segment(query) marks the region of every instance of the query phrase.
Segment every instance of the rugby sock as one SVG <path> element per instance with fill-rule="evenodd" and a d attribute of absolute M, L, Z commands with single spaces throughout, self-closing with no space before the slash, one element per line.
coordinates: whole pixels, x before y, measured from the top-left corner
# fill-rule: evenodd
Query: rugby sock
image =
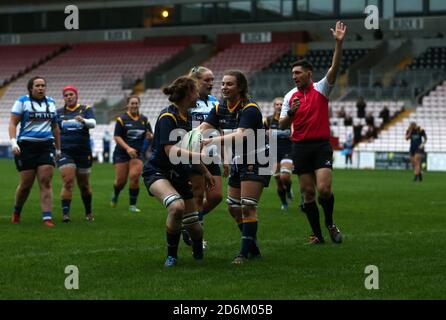
<path fill-rule="evenodd" d="M 281 201 L 281 202 L 283 205 L 287 205 L 286 194 L 286 190 L 282 188 L 278 189 L 277 188 L 277 192 Z"/>
<path fill-rule="evenodd" d="M 334 201 L 334 197 L 333 192 L 330 197 L 327 199 L 326 199 L 319 197 L 319 204 L 323 207 L 325 218 L 325 222 L 326 226 L 332 226 L 333 224 L 333 219 Z"/>
<path fill-rule="evenodd" d="M 81 195 L 85 210 L 85 214 L 87 215 L 92 213 L 92 195 L 93 194 L 89 193 L 85 195 Z"/>
<path fill-rule="evenodd" d="M 177 258 L 177 255 L 178 247 L 181 235 L 181 230 L 180 230 L 176 232 L 178 233 L 169 233 L 169 231 L 166 231 L 167 245 L 167 252 L 168 256 L 173 256 L 171 257 Z"/>
<path fill-rule="evenodd" d="M 204 221 L 204 216 L 209 213 L 209 211 L 204 209 L 200 211 L 199 210 L 198 216 L 200 224 L 203 225 Z"/>
<path fill-rule="evenodd" d="M 42 212 L 43 221 L 44 220 L 51 220 L 52 218 L 52 216 L 51 211 L 46 211 Z"/>
<path fill-rule="evenodd" d="M 61 202 L 62 211 L 63 215 L 65 215 L 69 214 L 70 211 L 71 199 L 62 199 Z"/>
<path fill-rule="evenodd" d="M 23 207 L 19 206 L 14 206 L 14 214 L 19 215 L 20 215 Z"/>
<path fill-rule="evenodd" d="M 136 205 L 137 199 L 139 192 L 139 188 L 129 188 L 129 195 L 130 205 Z"/>
<path fill-rule="evenodd" d="M 123 188 L 122 187 L 118 187 L 114 186 L 114 197 L 117 199 L 118 198 L 120 193 Z"/>
<path fill-rule="evenodd" d="M 240 252 L 244 257 L 248 257 L 248 254 L 255 244 L 256 235 L 257 231 L 258 223 L 257 221 L 252 221 L 250 218 L 248 221 L 243 223 L 242 241 L 241 252 Z"/>
<path fill-rule="evenodd" d="M 243 222 L 239 223 L 238 222 L 238 227 L 241 233 L 243 232 Z"/>
<path fill-rule="evenodd" d="M 193 256 L 197 259 L 201 259 L 203 256 L 203 237 L 201 236 L 200 238 L 196 239 L 195 239 L 191 237 L 192 241 Z"/>
<path fill-rule="evenodd" d="M 305 212 L 310 225 L 313 233 L 316 236 L 321 240 L 323 239 L 320 225 L 319 216 L 319 211 L 317 205 L 315 201 L 308 203 L 304 203 L 303 207 L 302 205 L 302 210 Z"/>
<path fill-rule="evenodd" d="M 286 192 L 289 193 L 291 190 L 292 182 L 287 180 L 285 180 L 284 183 L 286 188 Z"/>

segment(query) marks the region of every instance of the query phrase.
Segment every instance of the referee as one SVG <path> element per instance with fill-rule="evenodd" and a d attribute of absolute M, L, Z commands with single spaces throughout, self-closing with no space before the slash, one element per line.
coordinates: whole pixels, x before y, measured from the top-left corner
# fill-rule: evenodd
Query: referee
<path fill-rule="evenodd" d="M 342 235 L 333 220 L 334 197 L 332 191 L 332 168 L 333 152 L 329 141 L 330 135 L 328 101 L 328 96 L 335 82 L 342 55 L 342 45 L 346 32 L 346 26 L 338 20 L 334 30 L 330 29 L 336 42 L 332 63 L 325 77 L 318 82 L 313 82 L 312 77 L 313 68 L 310 62 L 305 60 L 299 60 L 292 65 L 292 77 L 297 86 L 286 94 L 280 117 L 279 128 L 284 129 L 291 124 L 292 131 L 294 172 L 299 176 L 300 189 L 303 194 L 303 203 L 300 207 L 307 217 L 313 232 L 309 240 L 309 244 L 319 244 L 324 242 L 319 219 L 319 211 L 316 202 L 316 188 L 319 195 L 318 202 L 322 206 L 325 217 L 325 222 L 331 238 L 334 243 L 342 243 Z"/>

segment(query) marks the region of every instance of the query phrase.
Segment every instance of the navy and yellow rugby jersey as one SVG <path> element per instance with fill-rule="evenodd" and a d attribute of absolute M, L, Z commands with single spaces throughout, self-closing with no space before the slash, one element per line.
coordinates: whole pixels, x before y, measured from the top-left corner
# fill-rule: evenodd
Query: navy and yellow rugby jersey
<path fill-rule="evenodd" d="M 164 170 L 168 170 L 173 169 L 179 166 L 183 167 L 183 165 L 173 165 L 170 161 L 168 155 L 165 153 L 164 146 L 169 145 L 174 145 L 181 140 L 180 136 L 173 140 L 170 139 L 171 132 L 176 129 L 182 129 L 189 132 L 191 129 L 190 119 L 181 117 L 178 109 L 175 105 L 171 105 L 161 111 L 156 123 L 154 135 L 152 143 L 152 154 L 148 162 L 155 167 Z"/>
<path fill-rule="evenodd" d="M 413 130 L 410 136 L 410 149 L 413 150 L 417 150 L 422 143 L 423 142 L 423 138 L 426 139 L 427 139 L 427 137 L 425 132 L 422 128 L 421 130 L 415 129 L 417 130 Z"/>
<path fill-rule="evenodd" d="M 226 101 L 213 108 L 205 121 L 217 129 L 222 129 L 226 135 L 227 134 L 238 128 L 252 129 L 255 133 L 259 129 L 264 129 L 262 113 L 258 105 L 254 101 L 249 100 L 245 101 L 240 101 L 233 108 L 229 108 Z M 258 146 L 257 143 L 257 134 L 255 137 L 255 147 L 248 147 L 244 141 L 244 155 L 262 149 L 264 150 L 265 146 Z M 233 151 L 235 150 L 235 146 L 233 146 Z"/>
<path fill-rule="evenodd" d="M 277 136 L 277 139 L 278 147 L 283 148 L 291 148 L 291 143 L 290 136 L 291 132 L 290 127 L 289 125 L 287 129 L 282 130 L 279 126 L 279 115 L 276 119 L 273 114 L 265 119 L 264 124 L 265 128 L 273 130 L 272 134 Z"/>
<path fill-rule="evenodd" d="M 76 154 L 90 154 L 91 152 L 89 128 L 86 127 L 83 123 L 79 122 L 74 119 L 77 116 L 81 116 L 86 119 L 95 119 L 95 115 L 92 106 L 78 104 L 71 108 L 66 106 L 57 110 L 58 120 L 60 129 L 61 149 L 67 151 L 76 152 Z"/>
<path fill-rule="evenodd" d="M 152 132 L 151 126 L 148 120 L 144 115 L 140 114 L 136 117 L 132 116 L 128 111 L 117 118 L 115 127 L 114 136 L 118 136 L 122 138 L 127 145 L 141 153 L 142 150 L 147 131 Z M 118 152 L 126 153 L 126 151 L 117 143 L 115 151 Z"/>

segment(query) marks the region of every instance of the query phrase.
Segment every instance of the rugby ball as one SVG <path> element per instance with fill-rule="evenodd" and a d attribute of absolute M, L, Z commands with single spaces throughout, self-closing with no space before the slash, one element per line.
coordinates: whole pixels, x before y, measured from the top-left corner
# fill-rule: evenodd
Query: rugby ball
<path fill-rule="evenodd" d="M 186 133 L 182 139 L 181 148 L 189 150 L 189 151 L 200 152 L 202 138 L 202 134 L 198 128 L 196 128 Z"/>

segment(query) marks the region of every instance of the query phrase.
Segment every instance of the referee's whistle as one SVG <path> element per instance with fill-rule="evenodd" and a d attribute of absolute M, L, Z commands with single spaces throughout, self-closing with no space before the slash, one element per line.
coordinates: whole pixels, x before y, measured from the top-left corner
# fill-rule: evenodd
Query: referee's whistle
<path fill-rule="evenodd" d="M 296 110 L 300 105 L 300 101 L 299 97 L 295 97 L 297 98 L 294 98 L 292 103 L 292 107 L 296 107 Z"/>

